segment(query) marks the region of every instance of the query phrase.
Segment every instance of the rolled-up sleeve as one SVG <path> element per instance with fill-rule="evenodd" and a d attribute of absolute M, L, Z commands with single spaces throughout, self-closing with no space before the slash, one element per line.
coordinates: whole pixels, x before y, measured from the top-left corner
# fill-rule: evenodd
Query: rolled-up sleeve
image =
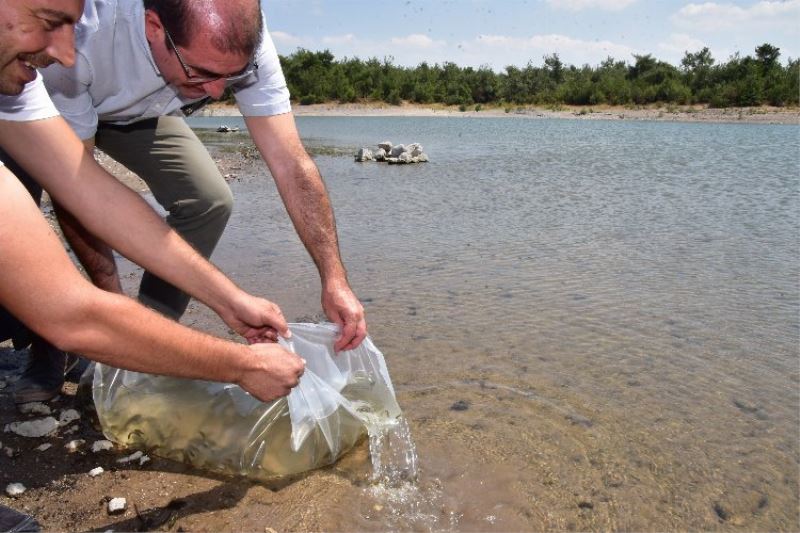
<path fill-rule="evenodd" d="M 93 79 L 93 73 L 89 62 L 79 54 L 73 67 L 66 68 L 59 64 L 55 64 L 43 70 L 44 81 L 51 98 L 57 109 L 79 137 L 83 140 L 94 137 L 98 124 L 98 116 L 89 89 Z"/>
<path fill-rule="evenodd" d="M 252 75 L 232 87 L 237 104 L 243 116 L 268 116 L 282 114 L 291 111 L 290 95 L 288 89 L 275 46 L 264 23 L 264 36 L 256 58 L 258 67 Z"/>

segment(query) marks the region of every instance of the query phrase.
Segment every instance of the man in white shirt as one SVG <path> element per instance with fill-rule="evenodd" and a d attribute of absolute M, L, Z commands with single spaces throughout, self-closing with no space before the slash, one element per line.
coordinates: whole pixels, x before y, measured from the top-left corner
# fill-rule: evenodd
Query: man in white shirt
<path fill-rule="evenodd" d="M 326 189 L 318 170 L 302 146 L 291 111 L 288 90 L 258 0 L 88 0 L 76 31 L 77 56 L 73 68 L 55 64 L 42 72 L 56 107 L 88 147 L 96 146 L 143 178 L 161 205 L 168 211 L 167 222 L 203 255 L 209 257 L 226 225 L 232 206 L 231 192 L 205 148 L 184 121 L 182 110 L 208 98 L 220 98 L 227 87 L 231 88 L 256 146 L 267 163 L 298 234 L 318 267 L 322 284 L 322 307 L 329 319 L 342 327 L 336 350 L 355 348 L 367 334 L 363 308 L 351 289 L 339 253 L 335 222 Z M 121 292 L 111 249 L 55 206 L 64 232 L 95 285 L 107 290 Z M 187 307 L 188 296 L 149 272 L 143 277 L 139 298 L 149 306 L 177 320 Z M 37 385 L 22 379 L 21 385 Z"/>
<path fill-rule="evenodd" d="M 49 193 L 93 232 L 127 256 L 193 295 L 214 309 L 228 325 L 253 344 L 276 339 L 276 334 L 290 334 L 277 305 L 245 293 L 190 247 L 137 195 L 104 171 L 85 151 L 81 143 L 51 105 L 34 67 L 57 61 L 67 65 L 73 61 L 72 25 L 81 13 L 81 0 L 6 0 L 0 4 L 0 89 L 12 96 L 0 96 L 0 146 L 39 180 Z M 193 331 L 146 308 L 124 296 L 97 289 L 80 275 L 25 189 L 4 165 L 0 167 L 0 305 L 16 318 L 61 348 L 73 349 L 114 366 L 155 373 L 238 383 L 258 398 L 268 400 L 287 394 L 302 372 L 302 360 L 274 344 L 240 345 Z M 4 329 L 2 341 L 14 333 Z M 59 305 L 51 303 L 55 294 Z"/>

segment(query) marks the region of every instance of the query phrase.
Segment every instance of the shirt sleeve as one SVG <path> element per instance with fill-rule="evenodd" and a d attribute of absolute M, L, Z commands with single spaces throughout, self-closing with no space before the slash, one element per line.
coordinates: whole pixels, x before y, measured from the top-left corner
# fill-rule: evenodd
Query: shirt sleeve
<path fill-rule="evenodd" d="M 288 89 L 275 46 L 270 36 L 264 19 L 263 28 L 263 38 L 255 59 L 258 66 L 254 73 L 232 87 L 240 112 L 245 116 L 268 116 L 282 114 L 291 111 L 290 95 Z"/>
<path fill-rule="evenodd" d="M 25 85 L 22 92 L 18 95 L 11 96 L 7 95 L 0 95 L 0 120 L 24 122 L 51 118 L 59 114 L 48 95 L 42 80 L 41 74 L 37 73 L 36 79 Z"/>
<path fill-rule="evenodd" d="M 75 66 L 66 68 L 59 64 L 53 64 L 42 71 L 44 82 L 56 108 L 82 141 L 94 137 L 98 126 L 98 116 L 89 90 L 93 79 L 93 74 L 90 64 L 83 55 L 77 53 Z"/>

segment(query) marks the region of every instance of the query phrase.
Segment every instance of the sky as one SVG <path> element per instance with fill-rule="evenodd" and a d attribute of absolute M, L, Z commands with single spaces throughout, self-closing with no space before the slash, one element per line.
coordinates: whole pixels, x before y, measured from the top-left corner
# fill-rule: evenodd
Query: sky
<path fill-rule="evenodd" d="M 537 66 L 542 64 L 542 57 L 556 52 L 565 64 L 595 66 L 610 56 L 618 60 L 633 61 L 633 54 L 648 54 L 678 66 L 686 50 L 693 52 L 708 46 L 717 62 L 727 61 L 732 54 L 753 55 L 755 47 L 767 42 L 780 48 L 782 62 L 800 56 L 800 0 L 741 0 L 694 2 L 682 0 L 268 0 L 262 0 L 270 33 L 280 54 L 288 55 L 300 48 L 316 51 L 329 49 L 338 60 L 347 57 L 391 59 L 393 64 L 413 67 L 426 60 L 429 64 L 451 62 L 463 67 L 487 66 L 499 72 L 509 65 L 523 67 L 530 62 Z"/>

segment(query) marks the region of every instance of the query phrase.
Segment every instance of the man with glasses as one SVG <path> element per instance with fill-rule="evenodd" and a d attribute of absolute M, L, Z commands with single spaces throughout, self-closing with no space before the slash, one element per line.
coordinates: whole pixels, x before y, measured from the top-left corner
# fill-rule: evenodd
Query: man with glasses
<path fill-rule="evenodd" d="M 339 253 L 335 222 L 326 189 L 318 170 L 302 146 L 291 111 L 287 87 L 258 0 L 88 0 L 76 31 L 77 58 L 73 68 L 55 64 L 42 72 L 55 105 L 89 150 L 96 146 L 141 177 L 168 213 L 167 222 L 205 257 L 210 256 L 225 227 L 232 208 L 232 193 L 203 145 L 185 123 L 183 112 L 210 98 L 219 99 L 227 87 L 232 90 L 252 138 L 268 166 L 296 230 L 318 268 L 322 284 L 322 308 L 329 319 L 342 327 L 336 350 L 355 348 L 367 334 L 362 306 L 351 289 Z M 67 212 L 55 205 L 64 233 L 94 283 L 105 290 L 122 292 L 112 253 L 107 245 L 87 232 Z M 66 355 L 35 339 L 35 355 L 15 391 L 16 402 L 43 400 L 56 395 L 62 384 Z M 186 309 L 189 296 L 147 271 L 142 280 L 139 297 L 143 303 L 176 320 Z"/>

